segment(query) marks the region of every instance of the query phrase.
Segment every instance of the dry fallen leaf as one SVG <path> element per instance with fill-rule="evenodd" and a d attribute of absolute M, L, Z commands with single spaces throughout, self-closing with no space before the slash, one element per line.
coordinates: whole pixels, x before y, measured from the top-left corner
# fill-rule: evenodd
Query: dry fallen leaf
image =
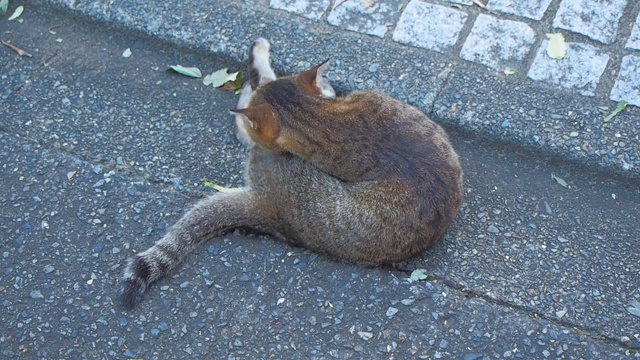
<path fill-rule="evenodd" d="M 552 173 L 551 175 L 552 179 L 558 183 L 560 185 L 566 188 L 570 188 L 571 186 L 563 179 L 557 176 L 556 176 Z"/>
<path fill-rule="evenodd" d="M 567 50 L 568 46 L 565 41 L 564 36 L 560 33 L 548 33 L 546 35 L 549 40 L 547 44 L 547 49 L 546 49 L 548 56 L 554 59 L 563 59 L 566 55 Z"/>
<path fill-rule="evenodd" d="M 364 9 L 368 9 L 373 7 L 374 5 L 374 4 L 373 0 L 362 0 L 362 5 Z"/>
<path fill-rule="evenodd" d="M 212 188 L 219 192 L 228 192 L 233 191 L 234 188 L 228 188 L 203 179 L 201 180 L 204 185 Z"/>
<path fill-rule="evenodd" d="M 24 7 L 22 6 L 18 6 L 15 10 L 13 14 L 8 18 L 8 21 L 10 21 L 18 18 L 23 12 L 24 11 Z"/>
<path fill-rule="evenodd" d="M 173 71 L 186 76 L 197 78 L 201 78 L 202 76 L 201 71 L 196 67 L 184 67 L 180 65 L 171 65 L 169 69 L 166 70 L 169 71 Z"/>
<path fill-rule="evenodd" d="M 0 0 L 0 13 L 2 14 L 6 14 L 8 7 L 8 0 Z"/>
<path fill-rule="evenodd" d="M 625 109 L 628 104 L 625 100 L 620 100 L 622 101 L 619 101 L 615 110 L 603 119 L 605 120 L 603 120 L 605 123 L 610 121 L 614 117 L 618 114 Z"/>
<path fill-rule="evenodd" d="M 493 14 L 497 14 L 495 12 L 488 8 L 487 7 L 486 5 L 478 0 L 472 0 L 473 3 L 489 12 Z"/>
<path fill-rule="evenodd" d="M 235 81 L 239 72 L 231 73 L 232 74 L 227 73 L 227 68 L 223 68 L 223 69 L 216 71 L 211 74 L 204 77 L 203 82 L 205 86 L 211 85 L 214 87 L 219 87 L 223 85 L 229 81 Z"/>

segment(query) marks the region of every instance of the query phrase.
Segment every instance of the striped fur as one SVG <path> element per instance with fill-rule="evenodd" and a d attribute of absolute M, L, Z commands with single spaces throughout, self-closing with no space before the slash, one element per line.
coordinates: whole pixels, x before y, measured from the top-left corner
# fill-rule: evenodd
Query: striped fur
<path fill-rule="evenodd" d="M 327 62 L 296 76 L 277 79 L 269 63 L 269 42 L 258 38 L 250 48 L 248 81 L 243 87 L 235 114 L 239 139 L 251 147 L 247 162 L 245 186 L 232 192 L 215 194 L 197 203 L 152 247 L 129 260 L 123 278 L 122 301 L 130 309 L 138 305 L 150 284 L 173 271 L 195 247 L 211 238 L 240 227 L 268 233 L 293 245 L 303 246 L 338 260 L 368 266 L 374 266 L 401 261 L 421 253 L 441 237 L 457 213 L 463 199 L 462 172 L 458 158 L 442 128 L 413 107 L 376 92 L 359 91 L 337 99 L 333 88 L 322 76 Z"/>

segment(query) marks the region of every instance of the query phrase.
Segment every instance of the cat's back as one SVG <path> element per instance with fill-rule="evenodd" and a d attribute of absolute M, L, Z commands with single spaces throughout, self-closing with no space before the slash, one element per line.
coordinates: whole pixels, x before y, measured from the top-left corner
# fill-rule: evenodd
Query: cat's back
<path fill-rule="evenodd" d="M 361 128 L 348 130 L 365 132 L 369 135 L 363 139 L 372 147 L 372 154 L 376 159 L 381 175 L 415 176 L 424 180 L 435 177 L 452 180 L 461 179 L 462 171 L 457 153 L 454 150 L 444 129 L 415 107 L 379 92 L 373 91 L 357 91 L 347 96 L 344 101 L 356 104 L 357 111 L 361 112 Z"/>

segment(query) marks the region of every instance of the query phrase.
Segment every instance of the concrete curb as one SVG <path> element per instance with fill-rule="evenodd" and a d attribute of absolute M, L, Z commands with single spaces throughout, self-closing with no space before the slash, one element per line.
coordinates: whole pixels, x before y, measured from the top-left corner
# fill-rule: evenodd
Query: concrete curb
<path fill-rule="evenodd" d="M 417 106 L 447 127 L 475 136 L 509 144 L 629 178 L 640 178 L 640 109 L 630 106 L 607 124 L 597 108 L 604 105 L 613 110 L 616 104 L 602 97 L 584 97 L 573 91 L 527 79 L 523 73 L 510 76 L 451 56 L 348 31 L 282 11 L 272 9 L 260 1 L 250 4 L 226 0 L 205 3 L 196 0 L 134 4 L 127 0 L 77 1 L 53 0 L 33 0 L 28 3 L 52 8 L 146 35 L 182 46 L 190 47 L 243 63 L 249 43 L 259 35 L 272 41 L 274 69 L 281 73 L 296 73 L 327 58 L 333 59 L 327 76 L 340 91 L 348 91 L 363 88 L 378 89 Z"/>

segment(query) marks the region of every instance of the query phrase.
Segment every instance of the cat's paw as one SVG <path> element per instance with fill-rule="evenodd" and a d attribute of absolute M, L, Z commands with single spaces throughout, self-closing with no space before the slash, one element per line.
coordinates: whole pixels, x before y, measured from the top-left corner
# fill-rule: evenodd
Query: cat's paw
<path fill-rule="evenodd" d="M 253 43 L 251 47 L 251 55 L 255 57 L 260 57 L 264 58 L 269 56 L 270 46 L 270 44 L 266 39 L 262 38 L 257 38 Z"/>
<path fill-rule="evenodd" d="M 271 66 L 269 57 L 270 45 L 266 39 L 262 38 L 258 38 L 253 43 L 249 51 L 249 59 L 248 63 L 249 73 L 249 80 L 252 89 L 256 89 L 259 86 L 265 83 L 276 80 L 276 76 Z"/>

